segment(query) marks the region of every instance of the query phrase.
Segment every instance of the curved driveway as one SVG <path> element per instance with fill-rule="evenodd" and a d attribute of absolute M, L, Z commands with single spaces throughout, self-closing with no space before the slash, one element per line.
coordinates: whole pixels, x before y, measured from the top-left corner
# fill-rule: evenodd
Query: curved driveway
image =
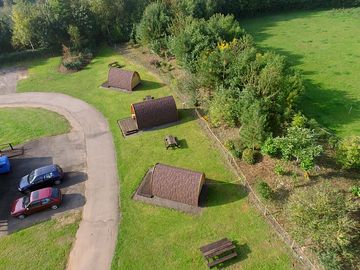
<path fill-rule="evenodd" d="M 0 107 L 39 107 L 57 112 L 65 117 L 70 123 L 74 131 L 83 132 L 85 140 L 87 157 L 87 168 L 88 179 L 85 183 L 86 190 L 85 191 L 86 203 L 83 210 L 82 220 L 78 229 L 75 242 L 69 258 L 67 269 L 74 270 L 106 270 L 110 269 L 116 243 L 119 218 L 119 190 L 115 151 L 113 140 L 107 121 L 99 112 L 88 104 L 82 101 L 63 94 L 47 93 L 23 93 L 19 94 L 0 95 Z"/>

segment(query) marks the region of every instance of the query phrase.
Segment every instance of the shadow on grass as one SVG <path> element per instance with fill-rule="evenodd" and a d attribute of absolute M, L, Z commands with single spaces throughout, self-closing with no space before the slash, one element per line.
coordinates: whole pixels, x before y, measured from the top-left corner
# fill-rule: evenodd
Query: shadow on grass
<path fill-rule="evenodd" d="M 219 265 L 218 265 L 217 269 L 223 269 L 229 267 L 242 261 L 248 258 L 248 254 L 252 253 L 250 248 L 246 243 L 244 244 L 239 244 L 236 240 L 232 242 L 235 246 L 235 251 L 237 252 L 238 256 L 234 258 Z"/>
<path fill-rule="evenodd" d="M 154 81 L 145 80 L 141 80 L 141 82 L 133 91 L 139 92 L 151 90 L 155 90 L 163 87 L 167 85 L 166 84 Z M 157 97 L 155 95 L 155 98 L 159 98 L 161 96 Z"/>
<path fill-rule="evenodd" d="M 204 208 L 218 206 L 228 204 L 242 199 L 247 196 L 247 192 L 244 186 L 237 184 L 215 181 L 217 180 L 206 179 L 205 183 L 201 192 L 199 200 L 199 205 Z"/>

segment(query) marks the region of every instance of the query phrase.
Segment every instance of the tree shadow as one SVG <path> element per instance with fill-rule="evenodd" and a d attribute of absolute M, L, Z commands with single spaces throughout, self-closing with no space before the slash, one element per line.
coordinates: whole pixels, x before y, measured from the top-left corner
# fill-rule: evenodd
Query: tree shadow
<path fill-rule="evenodd" d="M 246 188 L 242 185 L 224 182 L 220 182 L 215 180 L 206 179 L 199 197 L 199 203 L 200 207 L 206 208 L 207 207 L 211 207 L 223 205 L 238 201 L 246 197 L 247 193 Z"/>

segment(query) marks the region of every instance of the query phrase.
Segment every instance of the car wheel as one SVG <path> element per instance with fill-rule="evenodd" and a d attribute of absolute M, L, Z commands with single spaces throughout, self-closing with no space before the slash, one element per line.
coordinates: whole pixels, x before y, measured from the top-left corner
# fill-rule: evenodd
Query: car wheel
<path fill-rule="evenodd" d="M 60 180 L 56 180 L 54 183 L 56 184 L 54 185 L 58 185 L 62 183 L 61 182 Z"/>
<path fill-rule="evenodd" d="M 26 216 L 22 214 L 18 216 L 18 219 L 24 219 Z"/>
<path fill-rule="evenodd" d="M 53 205 L 52 204 L 51 209 L 56 210 L 58 207 L 58 205 Z"/>

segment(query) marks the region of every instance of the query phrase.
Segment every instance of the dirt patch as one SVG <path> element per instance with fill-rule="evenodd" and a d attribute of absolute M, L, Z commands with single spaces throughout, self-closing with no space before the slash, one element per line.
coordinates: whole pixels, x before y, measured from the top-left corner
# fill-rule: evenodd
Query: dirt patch
<path fill-rule="evenodd" d="M 20 67 L 12 67 L 10 68 L 4 68 L 0 69 L 0 95 L 15 93 L 16 91 L 17 82 L 28 77 L 28 73 L 26 68 Z"/>

